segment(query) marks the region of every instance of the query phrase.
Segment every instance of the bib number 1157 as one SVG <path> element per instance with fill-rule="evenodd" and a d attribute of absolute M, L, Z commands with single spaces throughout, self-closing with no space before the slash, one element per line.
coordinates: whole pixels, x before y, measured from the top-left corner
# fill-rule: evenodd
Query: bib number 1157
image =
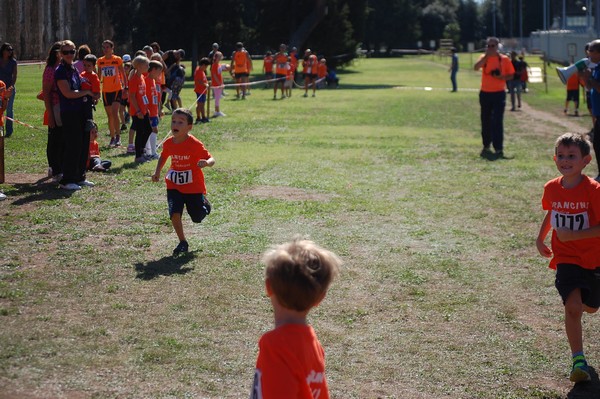
<path fill-rule="evenodd" d="M 192 172 L 191 170 L 181 171 L 170 170 L 167 174 L 167 179 L 174 183 L 174 184 L 181 185 L 192 183 L 193 179 L 192 178 Z"/>

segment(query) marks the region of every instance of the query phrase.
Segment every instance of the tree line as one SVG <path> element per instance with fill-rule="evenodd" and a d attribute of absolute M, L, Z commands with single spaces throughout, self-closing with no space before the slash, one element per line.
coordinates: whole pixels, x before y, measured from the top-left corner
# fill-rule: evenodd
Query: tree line
<path fill-rule="evenodd" d="M 532 31 L 542 28 L 544 0 L 486 0 L 479 2 L 472 0 L 222 0 L 216 1 L 192 0 L 102 0 L 109 13 L 115 32 L 115 40 L 140 48 L 152 41 L 158 41 L 163 48 L 183 48 L 201 56 L 210 51 L 212 42 L 219 43 L 225 55 L 229 55 L 238 41 L 242 41 L 251 53 L 259 54 L 276 49 L 281 42 L 300 48 L 311 48 L 328 57 L 350 55 L 354 54 L 357 48 L 388 51 L 393 48 L 416 48 L 420 42 L 425 49 L 433 39 L 437 44 L 442 37 L 452 39 L 457 47 L 464 49 L 469 42 L 477 43 L 494 33 L 500 37 L 518 37 L 522 30 L 525 37 Z M 561 12 L 562 0 L 549 0 L 549 15 L 557 15 Z M 579 11 L 575 4 L 573 11 Z"/>

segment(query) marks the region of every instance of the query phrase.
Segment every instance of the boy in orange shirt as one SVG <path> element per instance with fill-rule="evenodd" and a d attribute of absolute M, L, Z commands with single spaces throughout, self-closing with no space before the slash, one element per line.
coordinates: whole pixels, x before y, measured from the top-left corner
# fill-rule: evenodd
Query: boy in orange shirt
<path fill-rule="evenodd" d="M 194 73 L 194 91 L 196 95 L 197 99 L 196 106 L 196 124 L 209 122 L 209 120 L 206 116 L 205 104 L 206 104 L 207 93 L 209 85 L 208 84 L 208 80 L 206 74 L 207 69 L 210 64 L 210 60 L 204 56 L 200 61 Z"/>
<path fill-rule="evenodd" d="M 312 241 L 297 239 L 276 247 L 265 253 L 263 260 L 266 266 L 266 273 L 265 287 L 274 309 L 275 329 L 263 335 L 259 342 L 259 351 L 250 399 L 277 399 L 281 398 L 296 399 L 328 399 L 329 395 L 325 375 L 324 351 L 313 329 L 307 322 L 306 318 L 309 311 L 323 300 L 329 286 L 341 264 L 341 260 L 333 253 L 318 246 Z"/>
<path fill-rule="evenodd" d="M 100 157 L 99 145 L 97 141 L 98 134 L 97 129 L 96 123 L 92 120 L 86 120 L 85 131 L 87 132 L 89 131 L 90 136 L 89 155 L 87 163 L 87 170 L 96 171 L 107 171 L 112 165 L 111 161 L 107 160 L 102 160 Z"/>
<path fill-rule="evenodd" d="M 294 75 L 294 71 L 291 65 L 291 57 L 288 57 L 287 69 L 286 74 L 286 80 L 284 84 L 285 94 L 287 98 L 291 97 L 292 93 Z"/>
<path fill-rule="evenodd" d="M 567 133 L 558 138 L 555 145 L 554 161 L 561 176 L 545 183 L 542 205 L 547 212 L 540 229 L 536 242 L 536 247 L 542 256 L 552 258 L 549 267 L 556 270 L 555 285 L 563 301 L 565 314 L 565 329 L 572 355 L 572 367 L 569 379 L 574 383 L 591 380 L 590 371 L 583 352 L 582 319 L 583 313 L 595 313 L 600 306 L 600 184 L 582 173 L 591 160 L 591 145 L 581 134 Z M 552 229 L 551 249 L 543 242 Z"/>
<path fill-rule="evenodd" d="M 280 44 L 279 48 L 279 52 L 275 55 L 274 59 L 275 69 L 275 79 L 277 79 L 274 84 L 274 93 L 273 100 L 277 99 L 277 89 L 279 85 L 281 88 L 281 99 L 285 98 L 284 90 L 285 82 L 287 76 L 288 64 L 288 56 L 286 52 L 287 46 L 284 44 Z"/>
<path fill-rule="evenodd" d="M 579 99 L 579 85 L 580 87 L 579 78 L 579 73 L 574 73 L 568 80 L 566 85 L 567 95 L 565 103 L 564 114 L 567 115 L 568 111 L 568 107 L 569 101 L 573 101 L 575 107 L 574 114 L 576 116 L 578 116 Z"/>
<path fill-rule="evenodd" d="M 97 59 L 95 55 L 89 54 L 84 57 L 83 64 L 84 71 L 81 74 L 82 81 L 81 86 L 82 90 L 90 90 L 93 95 L 84 97 L 84 105 L 85 119 L 88 120 L 93 119 L 93 111 L 97 102 L 100 97 L 101 87 L 99 76 L 94 71 Z"/>
<path fill-rule="evenodd" d="M 273 79 L 273 65 L 274 59 L 271 51 L 267 51 L 265 56 L 263 59 L 263 72 L 265 75 L 265 80 L 269 80 Z M 265 88 L 269 88 L 269 83 L 265 83 Z"/>
<path fill-rule="evenodd" d="M 174 256 L 188 252 L 189 246 L 184 233 L 182 221 L 182 214 L 185 207 L 193 222 L 198 224 L 211 212 L 211 206 L 206 197 L 207 193 L 203 171 L 203 167 L 211 167 L 215 164 L 215 160 L 205 147 L 202 142 L 190 134 L 193 127 L 193 117 L 191 111 L 183 108 L 179 108 L 172 112 L 171 129 L 172 136 L 165 141 L 155 172 L 152 176 L 152 182 L 159 182 L 161 171 L 168 158 L 171 157 L 171 166 L 165 177 L 170 218 L 180 244 L 172 251 Z"/>
<path fill-rule="evenodd" d="M 157 141 L 158 127 L 160 120 L 159 113 L 160 93 L 160 89 L 156 82 L 163 69 L 162 63 L 158 61 L 153 60 L 149 62 L 148 74 L 144 78 L 146 86 L 146 95 L 149 101 L 148 108 L 150 123 L 152 131 L 145 146 L 146 156 L 147 159 L 158 159 L 157 148 Z"/>
<path fill-rule="evenodd" d="M 99 74 L 102 84 L 102 96 L 107 116 L 111 140 L 110 141 L 110 146 L 121 146 L 120 135 L 119 112 L 123 90 L 128 90 L 128 88 L 122 59 L 114 54 L 114 43 L 110 40 L 103 40 L 102 47 L 104 56 L 100 57 L 97 62 Z"/>
<path fill-rule="evenodd" d="M 130 109 L 132 120 L 131 129 L 135 131 L 135 163 L 142 163 L 148 161 L 143 155 L 145 147 L 152 130 L 148 108 L 150 101 L 147 95 L 146 88 L 146 82 L 144 76 L 148 71 L 150 62 L 148 58 L 140 55 L 135 58 L 132 63 L 135 73 L 130 77 L 129 82 L 130 91 L 129 93 Z"/>
<path fill-rule="evenodd" d="M 326 82 L 325 83 L 325 79 L 327 75 L 327 68 L 326 59 L 321 57 L 318 67 L 317 77 L 318 79 L 317 87 L 320 89 L 324 87 Z"/>

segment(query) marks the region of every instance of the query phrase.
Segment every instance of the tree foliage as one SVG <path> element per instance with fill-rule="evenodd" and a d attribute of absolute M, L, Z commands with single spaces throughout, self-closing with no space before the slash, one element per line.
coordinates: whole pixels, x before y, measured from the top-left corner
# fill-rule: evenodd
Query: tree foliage
<path fill-rule="evenodd" d="M 431 40 L 437 42 L 442 38 L 452 38 L 456 47 L 465 48 L 468 42 L 476 42 L 490 35 L 502 37 L 518 37 L 521 31 L 525 37 L 532 31 L 543 28 L 543 0 L 285 0 L 221 0 L 217 2 L 204 0 L 101 0 L 109 12 L 115 31 L 114 41 L 126 45 L 130 51 L 157 40 L 163 49 L 182 48 L 190 54 L 203 56 L 210 50 L 212 42 L 218 42 L 225 56 L 230 56 L 236 42 L 241 41 L 252 54 L 261 54 L 268 50 L 276 50 L 280 43 L 290 43 L 302 50 L 309 47 L 328 57 L 345 54 L 353 54 L 357 47 L 374 50 L 400 48 L 417 48 L 419 41 L 427 48 Z M 562 0 L 547 0 L 549 25 L 554 18 L 562 16 Z M 567 13 L 581 13 L 581 6 L 576 2 L 569 2 Z"/>

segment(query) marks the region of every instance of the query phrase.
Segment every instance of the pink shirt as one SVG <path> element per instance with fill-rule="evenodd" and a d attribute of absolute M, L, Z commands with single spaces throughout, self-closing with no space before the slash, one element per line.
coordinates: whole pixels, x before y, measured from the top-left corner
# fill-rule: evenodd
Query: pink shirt
<path fill-rule="evenodd" d="M 42 78 L 43 85 L 50 83 L 52 84 L 52 88 L 50 94 L 51 105 L 55 105 L 59 103 L 59 97 L 56 84 L 54 77 L 54 72 L 57 67 L 51 66 L 47 66 L 43 73 L 43 80 Z"/>

